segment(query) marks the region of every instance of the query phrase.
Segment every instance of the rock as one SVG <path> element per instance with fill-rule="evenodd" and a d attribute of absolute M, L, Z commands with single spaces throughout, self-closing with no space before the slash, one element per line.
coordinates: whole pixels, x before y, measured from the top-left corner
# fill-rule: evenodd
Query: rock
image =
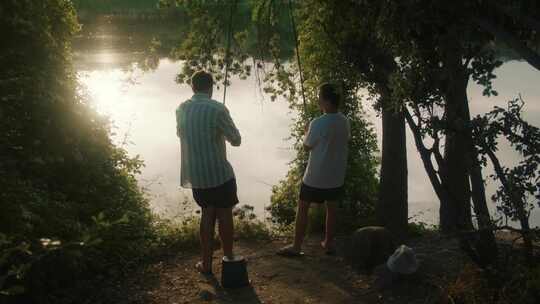
<path fill-rule="evenodd" d="M 385 263 L 387 259 L 395 250 L 395 245 L 391 233 L 386 228 L 377 226 L 369 226 L 356 230 L 353 234 L 349 242 L 346 255 L 354 266 L 364 271 L 371 272 L 375 266 Z"/>
<path fill-rule="evenodd" d="M 399 280 L 404 280 L 410 278 L 418 269 L 419 263 L 413 250 L 405 245 L 400 245 L 388 259 L 387 262 L 378 266 L 374 270 L 375 280 L 373 286 L 377 289 L 381 290 L 389 287 Z"/>
<path fill-rule="evenodd" d="M 405 245 L 400 245 L 395 251 L 388 259 L 386 265 L 392 272 L 396 273 L 409 275 L 414 273 L 418 270 L 419 264 L 415 254 L 414 250 L 409 247 Z"/>

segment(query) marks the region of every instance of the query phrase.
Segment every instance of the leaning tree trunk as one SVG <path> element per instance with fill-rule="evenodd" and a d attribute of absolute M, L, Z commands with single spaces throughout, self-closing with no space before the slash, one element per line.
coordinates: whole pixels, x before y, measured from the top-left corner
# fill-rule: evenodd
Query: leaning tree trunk
<path fill-rule="evenodd" d="M 403 112 L 398 112 L 392 109 L 388 99 L 382 96 L 382 153 L 379 194 L 376 209 L 376 214 L 378 222 L 392 232 L 396 238 L 400 239 L 405 236 L 408 222 L 408 195 L 406 142 L 405 127 L 405 122 Z"/>
<path fill-rule="evenodd" d="M 479 228 L 480 228 L 478 241 L 476 245 L 478 255 L 484 266 L 493 265 L 496 261 L 498 254 L 498 249 L 496 243 L 494 234 L 492 229 L 493 225 L 487 204 L 484 181 L 482 174 L 482 169 L 478 157 L 478 153 L 473 141 L 471 126 L 470 112 L 467 101 L 464 105 L 466 109 L 464 119 L 467 127 L 464 131 L 468 145 L 467 162 L 470 169 L 470 179 L 472 191 L 472 196 L 473 206 Z M 465 98 L 468 99 L 464 90 Z"/>

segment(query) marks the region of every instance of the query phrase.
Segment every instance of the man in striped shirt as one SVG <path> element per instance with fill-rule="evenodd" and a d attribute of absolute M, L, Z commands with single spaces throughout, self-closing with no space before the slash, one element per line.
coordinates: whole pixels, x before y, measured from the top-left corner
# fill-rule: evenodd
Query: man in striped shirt
<path fill-rule="evenodd" d="M 212 273 L 212 257 L 213 251 L 211 243 L 214 232 L 215 221 L 218 220 L 220 237 L 224 254 L 229 259 L 233 259 L 233 235 L 234 231 L 232 209 L 238 202 L 236 181 L 232 167 L 226 158 L 226 140 L 233 146 L 239 146 L 241 142 L 241 136 L 232 119 L 227 108 L 223 104 L 211 99 L 213 88 L 213 79 L 211 75 L 203 71 L 199 71 L 192 76 L 191 83 L 194 95 L 178 107 L 176 112 L 177 130 L 181 145 L 181 186 L 185 188 L 192 188 L 193 196 L 196 202 L 202 209 L 202 214 L 200 226 L 201 260 L 196 266 L 201 273 L 208 274 Z"/>

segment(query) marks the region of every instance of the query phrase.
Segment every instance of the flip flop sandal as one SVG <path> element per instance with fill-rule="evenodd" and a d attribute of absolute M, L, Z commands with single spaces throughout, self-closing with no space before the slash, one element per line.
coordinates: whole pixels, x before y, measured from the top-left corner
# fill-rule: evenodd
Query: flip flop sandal
<path fill-rule="evenodd" d="M 276 254 L 285 257 L 302 257 L 304 256 L 304 252 L 294 250 L 292 246 L 286 246 L 277 251 Z"/>
<path fill-rule="evenodd" d="M 213 275 L 212 271 L 204 271 L 203 268 L 203 263 L 201 262 L 197 262 L 195 265 L 195 269 L 201 274 L 207 276 L 209 276 Z"/>

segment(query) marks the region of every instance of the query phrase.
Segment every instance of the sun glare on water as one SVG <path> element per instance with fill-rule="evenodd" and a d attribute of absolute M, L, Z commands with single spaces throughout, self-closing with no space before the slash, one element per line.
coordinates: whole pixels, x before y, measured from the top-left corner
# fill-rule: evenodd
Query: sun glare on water
<path fill-rule="evenodd" d="M 126 130 L 126 126 L 133 120 L 136 110 L 133 102 L 130 102 L 129 90 L 133 83 L 132 75 L 119 69 L 112 70 L 101 70 L 79 73 L 79 79 L 84 85 L 90 98 L 91 105 L 95 108 L 97 112 L 108 117 L 112 121 L 114 126 L 118 127 L 121 130 Z"/>

